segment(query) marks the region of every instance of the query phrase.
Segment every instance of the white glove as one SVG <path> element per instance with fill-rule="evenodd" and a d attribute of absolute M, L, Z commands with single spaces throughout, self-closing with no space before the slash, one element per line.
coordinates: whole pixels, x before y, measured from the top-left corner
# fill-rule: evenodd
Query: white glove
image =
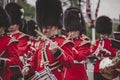
<path fill-rule="evenodd" d="M 54 50 L 54 49 L 58 48 L 57 43 L 55 42 L 50 42 L 50 47 L 49 48 L 50 50 Z"/>

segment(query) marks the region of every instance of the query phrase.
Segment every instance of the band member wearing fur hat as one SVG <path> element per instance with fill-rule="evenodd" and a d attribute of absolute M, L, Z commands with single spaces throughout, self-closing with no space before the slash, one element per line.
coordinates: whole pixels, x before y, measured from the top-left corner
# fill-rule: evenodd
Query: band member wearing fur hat
<path fill-rule="evenodd" d="M 29 35 L 34 36 L 32 37 L 37 37 L 37 33 L 35 31 L 36 28 L 38 31 L 38 27 L 35 21 L 33 20 L 29 20 L 27 23 L 26 29 L 26 33 Z"/>
<path fill-rule="evenodd" d="M 80 18 L 84 18 L 80 16 L 81 14 L 79 9 L 74 7 L 71 7 L 67 9 L 66 10 L 64 14 L 64 20 L 65 28 L 68 32 L 68 34 L 71 34 L 71 39 L 73 40 L 74 44 L 74 51 L 73 49 L 74 53 L 74 63 L 73 63 L 71 68 L 69 69 L 67 69 L 66 73 L 65 80 L 87 80 L 87 76 L 86 71 L 84 65 L 85 59 L 86 61 L 86 55 L 87 57 L 90 52 L 90 42 L 89 38 L 82 34 L 82 31 L 84 27 L 81 22 L 82 22 L 83 19 Z M 75 74 L 74 76 L 72 75 Z"/>
<path fill-rule="evenodd" d="M 95 65 L 94 66 L 94 80 L 107 80 L 109 79 L 105 79 L 107 78 L 102 76 L 102 74 L 101 76 L 102 72 L 100 74 L 100 71 L 101 71 L 99 65 L 100 67 L 100 64 L 101 60 L 105 57 L 114 57 L 116 54 L 116 49 L 114 48 L 112 48 L 111 38 L 110 40 L 109 36 L 112 32 L 112 20 L 107 16 L 101 16 L 97 18 L 96 25 L 96 32 L 99 34 L 100 38 L 101 39 L 96 40 L 95 45 L 92 46 L 92 50 L 90 51 L 92 51 L 92 55 L 96 55 L 94 56 L 99 57 L 97 60 Z"/>
<path fill-rule="evenodd" d="M 28 56 L 27 57 L 29 62 L 31 59 L 31 58 L 34 54 L 36 50 L 37 49 L 40 42 L 38 38 L 37 37 L 37 32 L 36 34 L 35 29 L 38 30 L 38 27 L 35 21 L 33 20 L 29 20 L 27 23 L 26 30 L 25 31 L 27 35 L 28 33 L 29 39 L 28 43 L 29 47 L 28 52 L 27 51 Z"/>
<path fill-rule="evenodd" d="M 0 79 L 3 80 L 11 80 L 11 76 L 13 76 L 13 72 L 10 68 L 11 66 L 15 66 L 18 65 L 18 66 L 20 65 L 20 61 L 18 56 L 17 53 L 17 45 L 18 41 L 9 36 L 5 34 L 5 29 L 7 29 L 9 27 L 10 23 L 10 19 L 4 9 L 0 6 Z"/>
<path fill-rule="evenodd" d="M 45 72 L 45 69 L 49 71 L 50 69 L 51 73 L 47 73 L 47 74 L 51 74 L 54 76 L 50 78 L 54 78 L 56 80 L 64 80 L 64 68 L 70 68 L 73 61 L 72 54 L 72 49 L 73 43 L 67 40 L 66 42 L 65 37 L 63 37 L 58 34 L 57 33 L 60 28 L 60 22 L 59 22 L 61 14 L 62 14 L 62 9 L 60 0 L 37 0 L 36 4 L 37 18 L 37 22 L 42 31 L 42 33 L 38 33 L 43 37 L 41 42 L 39 48 L 33 57 L 32 61 L 29 63 L 29 67 L 25 67 L 23 70 L 23 74 L 27 75 L 30 71 L 38 71 L 36 72 L 40 73 L 44 70 Z M 44 77 L 43 75 L 39 75 L 40 78 Z"/>
<path fill-rule="evenodd" d="M 84 34 L 86 32 L 85 25 L 82 23 L 84 23 L 84 19 L 82 14 L 80 10 L 78 8 L 72 7 L 70 8 L 68 8 L 65 12 L 64 16 L 65 18 L 64 19 L 65 23 L 64 24 L 67 31 L 75 31 L 79 30 L 80 32 L 80 34 Z M 70 12 L 71 12 L 71 13 L 70 14 Z M 73 19 L 73 20 L 72 21 L 72 19 Z M 74 27 L 75 26 L 77 27 Z"/>
<path fill-rule="evenodd" d="M 27 43 L 29 39 L 28 35 L 25 34 L 20 31 L 22 18 L 22 12 L 23 10 L 21 6 L 16 3 L 12 2 L 10 3 L 8 3 L 5 7 L 5 9 L 9 16 L 11 20 L 11 23 L 9 29 L 8 27 L 9 34 L 8 35 L 13 37 L 19 41 L 18 46 L 17 44 L 18 48 L 18 55 L 19 55 L 21 60 L 23 63 L 24 64 L 25 63 L 24 59 L 23 55 L 24 56 L 27 51 L 28 47 Z"/>
<path fill-rule="evenodd" d="M 40 28 L 43 27 L 45 27 L 49 25 L 50 26 L 58 26 L 56 27 L 61 28 L 61 27 L 60 24 L 61 26 L 60 22 L 60 18 L 62 14 L 62 9 L 61 4 L 59 0 L 52 0 L 48 2 L 50 3 L 45 3 L 48 1 L 44 0 L 43 1 L 41 0 L 37 0 L 36 5 L 37 14 L 36 12 L 37 18 L 37 23 Z"/>
<path fill-rule="evenodd" d="M 9 15 L 11 19 L 11 25 L 18 24 L 16 25 L 21 25 L 22 13 L 23 15 L 22 11 L 22 7 L 16 3 L 15 3 L 11 2 L 13 3 L 8 3 L 5 7 L 5 9 Z"/>

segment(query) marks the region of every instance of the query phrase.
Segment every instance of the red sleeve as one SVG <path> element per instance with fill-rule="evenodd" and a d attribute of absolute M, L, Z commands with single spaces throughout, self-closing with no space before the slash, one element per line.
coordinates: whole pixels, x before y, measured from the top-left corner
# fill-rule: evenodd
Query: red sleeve
<path fill-rule="evenodd" d="M 23 37 L 19 39 L 19 42 L 17 48 L 18 46 L 18 54 L 19 56 L 23 56 L 24 54 L 25 52 L 26 54 L 29 48 L 27 42 L 28 42 L 28 38 L 27 37 Z"/>
<path fill-rule="evenodd" d="M 35 71 L 37 66 L 37 61 L 38 63 L 37 59 L 39 58 L 37 58 L 39 50 L 37 50 L 32 58 L 32 62 L 31 60 L 29 63 L 32 71 L 31 72 Z"/>
<path fill-rule="evenodd" d="M 75 61 L 76 60 L 81 61 L 86 60 L 86 58 L 90 53 L 90 48 L 87 44 L 79 47 L 78 48 L 77 50 L 74 54 Z"/>
<path fill-rule="evenodd" d="M 73 55 L 72 46 L 69 44 L 65 44 L 65 45 L 61 47 L 63 51 L 62 50 L 61 54 L 58 58 L 61 64 L 67 67 L 67 68 L 71 67 L 71 66 L 73 62 Z"/>
<path fill-rule="evenodd" d="M 116 56 L 117 49 L 116 48 L 112 48 L 112 46 L 110 50 L 112 50 L 110 52 L 112 53 L 111 56 L 114 57 Z"/>
<path fill-rule="evenodd" d="M 96 43 L 95 44 L 91 46 L 90 54 L 93 55 L 94 55 L 97 48 L 98 48 L 99 42 L 100 41 L 96 41 Z"/>
<path fill-rule="evenodd" d="M 10 66 L 13 65 L 20 65 L 18 66 L 22 67 L 22 64 L 20 60 L 19 59 L 17 52 L 18 48 L 17 50 L 17 42 L 15 42 L 11 43 L 8 47 L 7 51 L 8 51 L 9 60 L 7 62 L 6 60 L 6 65 Z"/>
<path fill-rule="evenodd" d="M 108 50 L 112 53 L 110 54 L 105 55 L 108 56 L 115 57 L 116 55 L 117 49 L 112 47 L 111 45 L 112 45 L 111 41 L 110 40 L 108 44 L 110 45 L 104 45 L 108 48 L 109 46 L 109 49 Z"/>

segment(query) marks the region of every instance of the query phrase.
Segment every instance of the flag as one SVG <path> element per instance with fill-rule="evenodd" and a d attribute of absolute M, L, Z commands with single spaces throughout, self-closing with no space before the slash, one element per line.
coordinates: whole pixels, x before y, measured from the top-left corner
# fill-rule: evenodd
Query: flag
<path fill-rule="evenodd" d="M 95 14 L 96 19 L 98 14 L 100 4 L 100 0 L 99 0 L 97 5 L 95 13 Z"/>
<path fill-rule="evenodd" d="M 92 21 L 91 12 L 91 7 L 90 0 L 86 0 L 86 13 L 89 20 L 90 21 Z"/>

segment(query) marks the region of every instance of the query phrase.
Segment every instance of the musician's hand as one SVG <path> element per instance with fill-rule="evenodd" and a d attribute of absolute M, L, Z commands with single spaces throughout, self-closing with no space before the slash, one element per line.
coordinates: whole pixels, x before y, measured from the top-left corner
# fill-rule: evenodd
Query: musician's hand
<path fill-rule="evenodd" d="M 107 53 L 106 52 L 106 51 L 102 50 L 104 51 L 101 51 L 104 57 Z"/>
<path fill-rule="evenodd" d="M 96 42 L 95 41 L 91 41 L 91 46 L 95 46 L 96 44 Z"/>
<path fill-rule="evenodd" d="M 106 54 L 112 55 L 110 54 L 112 53 L 108 50 L 104 48 L 102 49 L 101 50 L 103 54 L 104 57 Z"/>
<path fill-rule="evenodd" d="M 29 74 L 30 68 L 26 66 L 26 67 L 23 68 L 22 73 L 24 75 L 28 75 Z"/>

